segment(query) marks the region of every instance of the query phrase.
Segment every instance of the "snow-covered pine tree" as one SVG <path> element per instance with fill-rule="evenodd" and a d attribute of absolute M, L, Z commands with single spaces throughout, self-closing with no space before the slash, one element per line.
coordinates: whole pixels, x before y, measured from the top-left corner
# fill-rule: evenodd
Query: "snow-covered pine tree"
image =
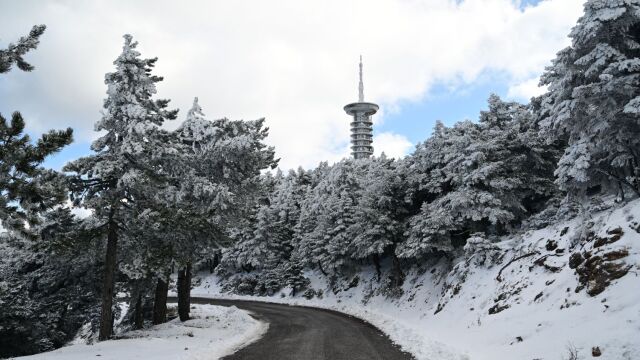
<path fill-rule="evenodd" d="M 366 162 L 361 162 L 345 159 L 335 164 L 328 169 L 318 184 L 309 194 L 303 203 L 296 233 L 296 244 L 295 255 L 304 261 L 306 266 L 319 268 L 319 270 L 328 275 L 334 277 L 351 264 L 350 259 L 350 249 L 352 240 L 355 236 L 355 215 L 357 211 L 357 196 L 360 184 L 359 179 L 364 171 Z"/>
<path fill-rule="evenodd" d="M 286 176 L 279 182 L 275 186 L 269 199 L 270 205 L 275 208 L 281 218 L 282 226 L 288 228 L 288 236 L 294 237 L 293 231 L 299 220 L 302 203 L 306 200 L 308 191 L 311 189 L 312 181 L 310 172 L 300 168 L 296 170 L 290 170 Z"/>
<path fill-rule="evenodd" d="M 279 266 L 278 273 L 280 273 L 284 281 L 284 285 L 289 287 L 291 290 L 291 296 L 296 296 L 296 294 L 305 289 L 310 285 L 310 280 L 304 276 L 303 271 L 302 261 L 295 256 L 291 256 L 290 258 L 283 262 Z"/>
<path fill-rule="evenodd" d="M 260 224 L 260 216 L 258 215 L 254 233 L 255 235 L 262 234 L 268 248 L 267 257 L 263 258 L 264 264 L 267 268 L 275 270 L 281 264 L 289 261 L 293 247 L 294 229 L 299 220 L 301 203 L 306 192 L 307 182 L 305 171 L 299 168 L 298 172 L 290 171 L 288 175 L 284 176 L 280 174 L 275 175 L 276 183 L 269 199 L 268 212 L 272 213 L 272 221 L 268 224 Z M 266 232 L 260 228 L 270 228 Z"/>
<path fill-rule="evenodd" d="M 467 161 L 465 152 L 478 136 L 479 129 L 477 125 L 469 121 L 465 121 L 456 124 L 451 129 L 438 122 L 432 136 L 423 143 L 418 145 L 414 154 L 406 160 L 410 163 L 405 166 L 410 186 L 408 193 L 419 201 L 414 205 L 419 207 L 418 213 L 411 218 L 407 238 L 397 247 L 398 256 L 405 258 L 419 258 L 428 253 L 436 251 L 451 251 L 453 247 L 451 235 L 458 227 L 455 218 L 462 218 L 462 214 L 454 211 L 454 207 L 470 205 L 457 200 L 455 195 L 450 194 L 460 186 L 461 179 L 464 175 L 462 164 Z M 473 211 L 474 207 L 468 206 L 464 210 Z"/>
<path fill-rule="evenodd" d="M 61 347 L 73 338 L 82 326 L 93 321 L 99 311 L 99 276 L 100 261 L 98 257 L 101 248 L 90 240 L 95 235 L 91 230 L 96 228 L 92 218 L 81 220 L 74 217 L 67 207 L 58 207 L 40 214 L 40 223 L 31 228 L 37 239 L 26 238 L 11 232 L 0 233 L 0 304 L 0 358 L 28 355 Z"/>
<path fill-rule="evenodd" d="M 446 152 L 450 144 L 450 138 L 449 133 L 452 131 L 444 125 L 441 121 L 436 121 L 432 134 L 427 140 L 417 145 L 415 150 L 411 155 L 406 157 L 399 162 L 398 171 L 406 177 L 407 185 L 407 199 L 411 202 L 412 206 L 411 213 L 416 215 L 423 203 L 432 201 L 440 194 L 448 190 L 448 181 L 445 177 L 445 175 L 440 169 L 446 165 L 448 153 Z"/>
<path fill-rule="evenodd" d="M 308 174 L 302 168 L 296 171 L 290 171 L 285 177 L 279 170 L 274 177 L 267 173 L 263 181 L 267 183 L 265 187 L 271 189 L 263 204 L 258 207 L 257 213 L 253 215 L 249 231 L 239 232 L 238 240 L 231 250 L 224 252 L 221 272 L 228 273 L 244 272 L 248 275 L 239 275 L 235 281 L 236 288 L 246 289 L 250 286 L 254 287 L 252 293 L 263 294 L 271 294 L 285 286 L 291 286 L 294 293 L 302 289 L 306 283 L 299 261 L 291 259 L 294 239 L 294 228 L 298 222 L 300 215 L 300 208 L 310 181 Z"/>
<path fill-rule="evenodd" d="M 486 186 L 499 197 L 503 207 L 508 208 L 518 222 L 529 215 L 542 209 L 546 201 L 558 191 L 553 182 L 553 172 L 560 155 L 560 149 L 557 143 L 549 142 L 541 131 L 530 106 L 502 100 L 494 94 L 488 100 L 489 110 L 481 112 L 479 121 L 482 129 L 482 136 L 480 143 L 485 145 L 477 148 L 485 153 L 485 167 L 475 170 L 471 174 L 471 179 L 479 179 L 486 175 Z"/>
<path fill-rule="evenodd" d="M 370 259 L 376 268 L 379 281 L 381 277 L 380 261 L 385 255 L 392 258 L 391 286 L 395 287 L 401 285 L 403 276 L 399 261 L 395 253 L 396 245 L 403 241 L 409 204 L 406 198 L 407 187 L 404 175 L 400 170 L 396 161 L 387 158 L 383 155 L 378 158 L 373 158 L 368 161 L 366 171 L 359 179 L 361 190 L 358 194 L 358 207 L 355 216 L 354 232 L 355 236 L 351 245 L 351 258 L 356 259 Z"/>
<path fill-rule="evenodd" d="M 238 257 L 235 259 L 238 263 L 251 269 L 264 270 L 275 268 L 280 260 L 285 258 L 283 243 L 286 239 L 286 229 L 283 229 L 277 212 L 269 205 L 263 205 L 258 208 L 255 218 L 251 233 L 242 243 L 238 244 Z"/>
<path fill-rule="evenodd" d="M 583 194 L 587 189 L 601 185 L 616 189 L 623 198 L 625 188 L 640 195 L 640 0 L 589 0 L 584 5 L 584 14 L 570 33 L 572 45 L 560 52 L 541 78 L 541 84 L 549 86 L 548 93 L 538 100 L 543 123 L 556 136 L 567 141 L 568 145 L 561 158 L 556 171 L 557 181 L 561 188 L 576 194 Z"/>
<path fill-rule="evenodd" d="M 174 259 L 180 266 L 178 281 L 179 314 L 182 321 L 189 318 L 190 282 L 191 264 L 201 254 L 210 250 L 228 246 L 233 242 L 229 232 L 238 222 L 245 218 L 262 193 L 262 186 L 260 172 L 267 168 L 275 168 L 277 162 L 274 158 L 274 149 L 262 143 L 268 134 L 268 128 L 264 128 L 264 119 L 252 121 L 232 121 L 225 119 L 210 121 L 205 119 L 196 100 L 184 123 L 174 133 L 178 145 L 174 160 L 166 170 L 174 180 L 171 185 L 159 192 L 158 196 L 164 198 L 177 232 L 173 243 Z"/>
<path fill-rule="evenodd" d="M 107 238 L 100 324 L 99 340 L 107 340 L 112 334 L 114 284 L 116 271 L 116 258 L 119 234 L 126 226 L 127 219 L 120 210 L 135 200 L 136 185 L 150 173 L 147 165 L 158 150 L 163 148 L 163 143 L 158 135 L 163 121 L 177 117 L 177 110 L 167 110 L 168 100 L 156 100 L 152 98 L 156 93 L 156 83 L 163 79 L 151 73 L 158 58 L 143 59 L 136 49 L 137 43 L 132 40 L 132 36 L 126 34 L 122 52 L 115 61 L 116 71 L 106 74 L 107 94 L 103 107 L 103 115 L 94 128 L 105 133 L 92 143 L 93 155 L 81 158 L 66 165 L 63 170 L 76 173 L 73 191 L 75 203 L 94 210 L 95 216 L 103 221 Z"/>
<path fill-rule="evenodd" d="M 425 179 L 431 189 L 418 215 L 412 217 L 408 238 L 399 249 L 401 257 L 416 258 L 432 251 L 451 251 L 454 247 L 463 245 L 469 234 L 477 232 L 500 234 L 517 224 L 527 215 L 540 209 L 541 204 L 554 193 L 552 174 L 557 154 L 556 148 L 545 144 L 545 140 L 536 127 L 532 113 L 528 107 L 512 102 L 504 102 L 494 95 L 489 98 L 489 110 L 481 113 L 479 125 L 468 121 L 457 124 L 448 130 L 439 124 L 433 137 L 417 148 L 416 153 L 427 151 L 432 153 L 420 154 L 412 161 L 427 158 L 425 165 L 416 162 L 410 166 L 412 179 Z M 422 168 L 426 173 L 421 176 L 415 176 Z M 429 189 L 424 185 L 417 184 L 423 188 Z"/>
<path fill-rule="evenodd" d="M 309 172 L 309 183 L 301 199 L 297 224 L 295 224 L 294 231 L 294 251 L 295 257 L 301 261 L 303 266 L 313 268 L 317 267 L 325 274 L 321 264 L 315 263 L 314 254 L 320 251 L 321 247 L 312 247 L 308 244 L 319 244 L 321 240 L 321 235 L 315 230 L 322 228 L 324 223 L 327 219 L 321 213 L 319 205 L 315 200 L 318 195 L 316 189 L 325 178 L 331 169 L 327 162 L 321 162 L 317 167 Z"/>

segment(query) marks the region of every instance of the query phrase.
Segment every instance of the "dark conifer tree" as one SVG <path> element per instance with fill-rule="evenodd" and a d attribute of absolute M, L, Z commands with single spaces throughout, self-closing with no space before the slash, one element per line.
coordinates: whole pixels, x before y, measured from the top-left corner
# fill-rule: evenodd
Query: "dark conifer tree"
<path fill-rule="evenodd" d="M 72 129 L 57 131 L 53 130 L 43 135 L 36 144 L 32 144 L 30 137 L 24 133 L 25 123 L 23 118 L 19 112 L 14 112 L 9 120 L 0 114 L 0 224 L 6 228 L 19 231 L 27 235 L 25 224 L 35 225 L 38 221 L 37 213 L 63 201 L 67 197 L 64 188 L 64 179 L 56 172 L 42 168 L 41 165 L 46 157 L 58 151 L 72 142 Z M 28 51 L 36 48 L 39 42 L 39 38 L 45 30 L 45 25 L 38 25 L 33 27 L 29 35 L 20 39 L 17 44 L 10 44 L 6 50 L 0 50 L 0 74 L 8 72 L 14 62 L 21 70 L 30 71 L 35 68 L 22 58 Z"/>

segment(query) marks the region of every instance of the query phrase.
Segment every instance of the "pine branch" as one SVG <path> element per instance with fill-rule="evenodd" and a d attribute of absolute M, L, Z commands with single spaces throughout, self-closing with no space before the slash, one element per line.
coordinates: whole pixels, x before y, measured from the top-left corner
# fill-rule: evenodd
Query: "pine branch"
<path fill-rule="evenodd" d="M 515 257 L 500 269 L 496 278 L 497 281 L 501 283 L 502 279 L 501 275 L 504 270 L 513 263 L 519 260 L 536 255 L 539 252 L 535 251 L 537 252 L 533 252 L 525 254 L 521 256 Z"/>
<path fill-rule="evenodd" d="M 596 168 L 595 171 L 600 173 L 606 176 L 613 178 L 629 187 L 639 198 L 640 196 L 640 190 L 632 184 L 625 179 L 624 177 L 618 176 L 610 172 L 602 170 L 603 169 Z"/>
<path fill-rule="evenodd" d="M 17 44 L 10 43 L 6 50 L 0 50 L 0 74 L 8 72 L 14 63 L 15 63 L 20 70 L 27 71 L 31 71 L 35 68 L 23 59 L 24 55 L 31 50 L 35 49 L 39 44 L 39 39 L 46 29 L 46 25 L 35 25 L 31 30 L 28 36 L 20 38 Z"/>

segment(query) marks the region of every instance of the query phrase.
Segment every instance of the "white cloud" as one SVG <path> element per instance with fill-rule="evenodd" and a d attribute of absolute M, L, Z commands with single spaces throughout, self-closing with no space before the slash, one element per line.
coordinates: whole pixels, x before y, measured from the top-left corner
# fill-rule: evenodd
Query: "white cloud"
<path fill-rule="evenodd" d="M 511 98 L 515 98 L 523 101 L 527 101 L 533 97 L 538 96 L 542 94 L 546 91 L 547 86 L 539 86 L 539 79 L 540 78 L 536 77 L 531 79 L 523 81 L 509 87 L 507 97 Z"/>
<path fill-rule="evenodd" d="M 320 161 L 343 155 L 349 139 L 349 118 L 342 110 L 343 105 L 357 98 L 357 57 L 362 52 L 365 63 L 365 96 L 390 112 L 397 108 L 399 101 L 420 101 L 434 82 L 453 82 L 462 87 L 487 71 L 505 73 L 514 85 L 538 75 L 558 50 L 567 45 L 566 35 L 580 14 L 583 0 L 547 0 L 523 10 L 513 0 L 359 0 L 348 2 L 337 0 L 315 1 L 191 1 L 180 7 L 176 1 L 99 1 L 81 2 L 65 0 L 44 2 L 28 0 L 18 2 L 1 0 L 0 31 L 3 43 L 28 32 L 32 24 L 45 23 L 48 27 L 39 49 L 28 56 L 37 70 L 28 74 L 16 71 L 2 77 L 0 84 L 0 111 L 4 113 L 18 109 L 23 112 L 32 130 L 39 131 L 54 127 L 74 126 L 77 139 L 90 139 L 105 94 L 104 73 L 110 71 L 122 45 L 122 33 L 132 33 L 145 57 L 159 56 L 156 73 L 166 78 L 159 88 L 159 96 L 172 99 L 172 105 L 180 108 L 183 117 L 194 96 L 198 96 L 208 118 L 224 117 L 250 119 L 265 117 L 271 130 L 270 143 L 275 145 L 283 167 L 314 166 Z"/>
<path fill-rule="evenodd" d="M 401 158 L 408 154 L 412 150 L 414 146 L 405 136 L 388 132 L 384 132 L 374 136 L 373 142 L 375 155 L 378 156 L 384 152 L 387 157 L 394 158 Z"/>

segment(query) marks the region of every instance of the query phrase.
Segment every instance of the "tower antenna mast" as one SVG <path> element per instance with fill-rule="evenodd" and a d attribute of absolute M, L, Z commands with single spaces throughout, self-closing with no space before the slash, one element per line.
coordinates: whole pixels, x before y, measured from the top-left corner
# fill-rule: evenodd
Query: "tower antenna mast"
<path fill-rule="evenodd" d="M 363 76 L 363 72 L 362 55 L 360 55 L 359 72 L 359 96 L 358 101 L 362 103 L 363 101 L 364 103 L 364 95 Z"/>

